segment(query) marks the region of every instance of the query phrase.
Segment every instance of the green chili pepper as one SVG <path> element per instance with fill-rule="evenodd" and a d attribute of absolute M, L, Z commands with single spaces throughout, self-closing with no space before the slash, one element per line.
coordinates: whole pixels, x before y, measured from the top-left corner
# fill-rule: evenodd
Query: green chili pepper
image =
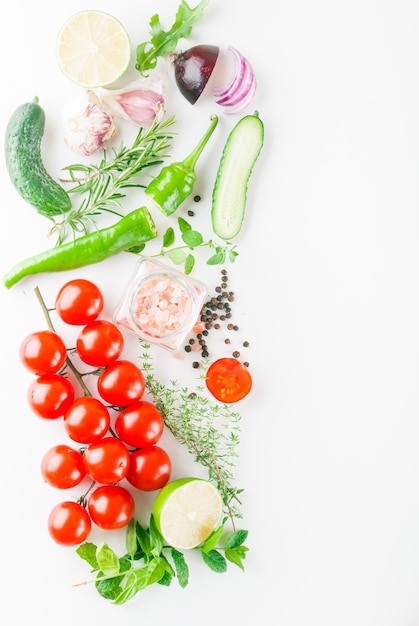
<path fill-rule="evenodd" d="M 213 115 L 208 129 L 200 141 L 188 157 L 182 161 L 163 167 L 158 176 L 152 180 L 145 190 L 145 192 L 167 216 L 175 212 L 180 205 L 192 192 L 196 177 L 195 168 L 199 157 L 218 123 L 218 117 Z"/>
<path fill-rule="evenodd" d="M 107 258 L 151 240 L 157 236 L 157 230 L 147 207 L 140 207 L 123 217 L 112 226 L 89 233 L 71 242 L 66 243 L 26 259 L 15 265 L 1 280 L 8 289 L 27 276 L 47 272 L 52 272 L 69 270 L 99 262 Z"/>

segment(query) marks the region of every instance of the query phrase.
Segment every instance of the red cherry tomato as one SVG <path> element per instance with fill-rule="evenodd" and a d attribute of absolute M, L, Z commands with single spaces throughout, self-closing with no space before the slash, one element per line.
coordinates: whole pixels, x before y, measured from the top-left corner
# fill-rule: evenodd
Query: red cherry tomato
<path fill-rule="evenodd" d="M 172 469 L 171 461 L 167 452 L 162 448 L 154 444 L 131 453 L 129 469 L 126 478 L 129 483 L 138 489 L 144 491 L 153 491 L 162 488 L 169 480 Z"/>
<path fill-rule="evenodd" d="M 225 403 L 233 403 L 238 401 L 245 397 L 250 391 L 252 386 L 252 378 L 247 368 L 239 361 L 235 358 L 224 357 L 217 360 L 212 363 L 208 369 L 206 375 L 206 385 L 211 394 L 219 401 Z"/>
<path fill-rule="evenodd" d="M 84 325 L 96 319 L 100 314 L 104 307 L 104 300 L 102 292 L 95 284 L 88 280 L 84 279 L 74 279 L 66 283 L 59 291 L 56 298 L 55 305 L 56 312 L 62 320 L 68 324 L 75 325 Z"/>
<path fill-rule="evenodd" d="M 135 507 L 135 503 L 133 498 L 129 491 L 123 487 L 118 485 L 103 485 L 94 490 L 88 500 L 88 508 L 89 514 L 93 522 L 100 528 L 110 530 L 121 528 L 127 525 L 134 515 Z"/>
<path fill-rule="evenodd" d="M 86 474 L 85 468 L 82 455 L 76 450 L 65 444 L 59 444 L 49 449 L 44 455 L 41 461 L 41 472 L 44 479 L 49 485 L 59 489 L 67 489 L 76 486 L 82 481 Z"/>
<path fill-rule="evenodd" d="M 86 540 L 91 531 L 91 520 L 85 507 L 78 503 L 73 501 L 65 501 L 56 505 L 51 511 L 48 517 L 48 531 L 56 543 L 65 546 L 72 546 L 81 544 Z"/>
<path fill-rule="evenodd" d="M 74 389 L 71 382 L 64 376 L 57 374 L 45 374 L 35 379 L 30 385 L 28 391 L 28 402 L 33 411 L 40 417 L 47 419 L 56 419 L 63 416 L 74 400 Z"/>
<path fill-rule="evenodd" d="M 56 373 L 65 365 L 67 353 L 65 344 L 62 338 L 56 333 L 50 330 L 44 330 L 36 332 L 30 333 L 22 342 L 19 349 L 19 355 L 23 364 L 28 370 L 37 375 L 52 373 Z"/>
<path fill-rule="evenodd" d="M 113 484 L 118 482 L 124 478 L 127 474 L 130 462 L 130 454 L 126 446 L 122 441 L 115 437 L 110 436 L 102 439 L 98 442 L 89 445 L 83 455 L 86 471 L 93 480 L 103 484 Z"/>
<path fill-rule="evenodd" d="M 74 441 L 85 444 L 93 443 L 101 440 L 106 434 L 110 425 L 110 415 L 108 409 L 99 399 L 89 396 L 84 396 L 75 400 L 67 410 L 64 415 L 64 427 L 69 437 Z"/>
<path fill-rule="evenodd" d="M 145 389 L 145 380 L 142 372 L 132 361 L 120 359 L 116 361 L 107 367 L 99 376 L 97 382 L 97 388 L 100 395 L 105 401 L 114 406 L 125 407 L 133 404 L 139 401 L 143 396 Z"/>
<path fill-rule="evenodd" d="M 142 448 L 157 443 L 163 433 L 164 427 L 164 423 L 162 415 L 155 405 L 150 402 L 141 399 L 140 401 L 126 408 L 119 413 L 115 421 L 114 428 L 116 433 L 125 443 L 136 448 Z"/>
<path fill-rule="evenodd" d="M 105 367 L 118 359 L 122 352 L 124 345 L 124 338 L 121 332 L 117 326 L 111 322 L 104 320 L 95 320 L 85 326 L 80 333 L 76 341 L 76 346 L 78 354 L 82 361 L 92 366 L 99 367 Z"/>

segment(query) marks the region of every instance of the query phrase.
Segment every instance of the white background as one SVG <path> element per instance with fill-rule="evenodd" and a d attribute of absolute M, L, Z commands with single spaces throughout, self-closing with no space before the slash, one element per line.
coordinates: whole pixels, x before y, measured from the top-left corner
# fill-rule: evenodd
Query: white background
<path fill-rule="evenodd" d="M 258 78 L 258 92 L 253 105 L 265 123 L 265 145 L 250 182 L 245 224 L 237 240 L 239 259 L 229 270 L 231 286 L 236 293 L 235 318 L 250 346 L 248 354 L 255 388 L 240 405 L 242 428 L 236 483 L 243 488 L 243 525 L 249 532 L 245 574 L 233 566 L 219 576 L 191 556 L 188 588 L 154 586 L 119 608 L 98 597 L 92 585 L 72 587 L 88 577 L 88 566 L 70 550 L 54 545 L 45 531 L 48 511 L 61 496 L 43 483 L 39 471 L 40 456 L 62 435 L 57 425 L 45 424 L 29 411 L 25 393 L 32 376 L 18 362 L 18 346 L 26 334 L 45 325 L 32 291 L 36 282 L 50 305 L 62 282 L 75 275 L 90 278 L 102 286 L 110 315 L 135 262 L 129 254 L 78 271 L 27 279 L 9 291 L 1 288 L 1 479 L 1 612 L 3 624 L 21 624 L 29 615 L 32 625 L 87 623 L 147 623 L 178 626 L 254 623 L 288 626 L 417 626 L 419 622 L 419 95 L 419 3 L 415 0 L 281 0 L 275 3 L 211 0 L 202 21 L 195 26 L 190 42 L 235 46 L 250 59 Z M 63 166 L 80 160 L 64 146 L 60 123 L 62 108 L 78 91 L 58 70 L 54 52 L 56 35 L 63 21 L 76 10 L 99 7 L 122 20 L 135 46 L 148 38 L 150 16 L 158 12 L 166 30 L 171 26 L 178 4 L 177 0 L 146 2 L 99 0 L 53 3 L 13 0 L 1 25 L 2 88 L 0 134 L 14 109 L 37 94 L 48 118 L 43 147 L 45 164 L 56 177 Z M 3 165 L 0 169 L 2 224 L 0 239 L 2 275 L 18 260 L 49 247 L 48 222 L 22 201 L 12 187 Z M 179 131 L 171 155 L 185 157 L 204 130 L 215 105 L 205 99 L 193 107 L 170 86 L 166 108 L 177 115 Z M 220 123 L 198 167 L 201 227 L 208 230 L 211 186 L 224 140 L 238 117 L 227 117 L 219 109 Z M 190 364 L 162 360 L 162 374 L 190 377 Z M 183 451 L 173 447 L 175 473 L 190 472 Z M 213 284 L 219 273 L 199 263 L 194 276 Z M 135 356 L 136 344 L 127 339 L 129 353 Z"/>

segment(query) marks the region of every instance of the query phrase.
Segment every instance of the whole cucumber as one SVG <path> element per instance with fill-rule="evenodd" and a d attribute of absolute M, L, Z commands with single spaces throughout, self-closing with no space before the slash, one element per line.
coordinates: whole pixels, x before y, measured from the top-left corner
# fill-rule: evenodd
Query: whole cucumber
<path fill-rule="evenodd" d="M 5 156 L 7 169 L 12 183 L 23 199 L 36 208 L 39 213 L 51 219 L 68 211 L 71 207 L 71 201 L 68 193 L 47 172 L 42 159 L 41 150 L 41 143 L 45 127 L 45 112 L 38 102 L 38 97 L 32 101 L 21 105 L 14 111 L 7 125 L 5 135 Z"/>

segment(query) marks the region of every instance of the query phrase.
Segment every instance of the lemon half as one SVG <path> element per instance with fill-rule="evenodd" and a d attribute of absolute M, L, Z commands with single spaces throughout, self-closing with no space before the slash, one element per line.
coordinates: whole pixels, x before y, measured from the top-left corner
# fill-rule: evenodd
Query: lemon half
<path fill-rule="evenodd" d="M 103 87 L 110 85 L 122 76 L 127 69 L 131 59 L 131 41 L 125 29 L 119 20 L 103 11 L 95 10 L 86 10 L 74 14 L 68 18 L 61 28 L 57 38 L 56 51 L 59 66 L 64 75 L 78 85 L 87 88 Z"/>
<path fill-rule="evenodd" d="M 221 495 L 216 487 L 209 481 L 202 479 L 188 477 L 169 482 L 159 491 L 153 504 L 152 512 L 159 532 L 168 544 L 177 549 L 190 549 L 194 548 L 206 540 L 219 524 L 221 519 L 223 506 Z"/>

